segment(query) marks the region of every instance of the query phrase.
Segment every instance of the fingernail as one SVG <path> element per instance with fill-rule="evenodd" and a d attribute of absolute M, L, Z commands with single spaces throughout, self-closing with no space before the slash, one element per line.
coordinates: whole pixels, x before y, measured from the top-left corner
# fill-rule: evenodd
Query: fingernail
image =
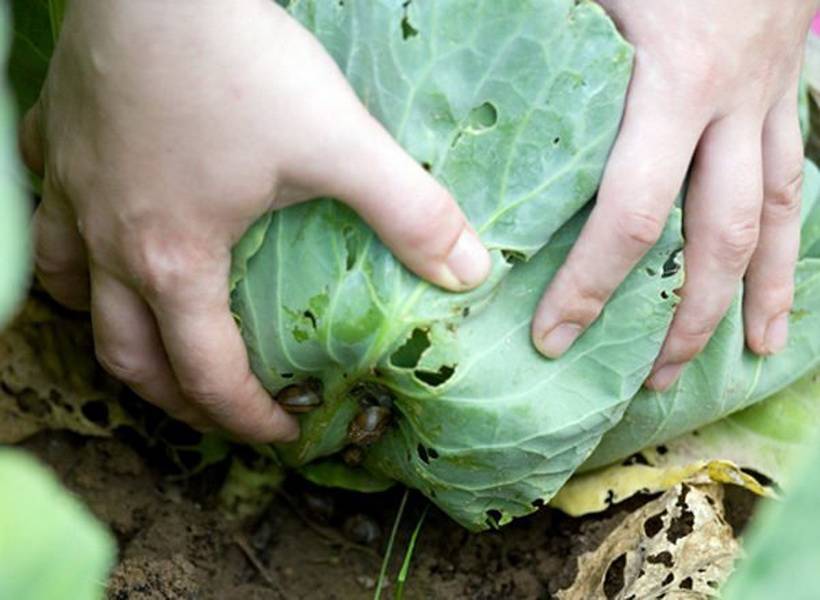
<path fill-rule="evenodd" d="M 446 260 L 446 266 L 449 273 L 458 283 L 457 287 L 472 288 L 484 281 L 490 271 L 490 262 L 489 253 L 475 233 L 470 229 L 465 227 Z"/>
<path fill-rule="evenodd" d="M 664 366 L 659 369 L 651 376 L 647 382 L 647 387 L 656 391 L 666 391 L 678 378 L 683 368 L 684 364 L 670 364 Z"/>
<path fill-rule="evenodd" d="M 788 313 L 782 313 L 771 320 L 768 325 L 765 333 L 764 342 L 766 350 L 769 354 L 774 354 L 783 350 L 787 344 L 788 336 Z"/>
<path fill-rule="evenodd" d="M 542 337 L 539 346 L 539 350 L 545 355 L 550 358 L 558 358 L 571 346 L 581 333 L 582 328 L 579 324 L 573 323 L 561 323 L 555 327 Z"/>

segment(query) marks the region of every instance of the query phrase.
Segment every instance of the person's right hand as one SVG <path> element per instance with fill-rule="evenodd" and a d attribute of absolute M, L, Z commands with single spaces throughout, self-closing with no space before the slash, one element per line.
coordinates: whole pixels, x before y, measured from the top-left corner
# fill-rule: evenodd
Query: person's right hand
<path fill-rule="evenodd" d="M 451 196 L 394 142 L 357 99 L 337 67 L 313 37 L 270 0 L 142 0 L 138 2 L 72 0 L 40 100 L 26 117 L 20 139 L 27 165 L 44 175 L 43 200 L 35 215 L 37 271 L 43 286 L 69 308 L 91 308 L 97 355 L 105 368 L 145 398 L 174 416 L 200 428 L 218 426 L 247 441 L 288 441 L 299 435 L 296 421 L 273 402 L 250 371 L 244 343 L 230 313 L 228 282 L 232 247 L 255 219 L 266 212 L 318 196 L 339 197 L 360 214 L 405 265 L 419 275 L 447 289 L 460 290 L 478 285 L 489 272 L 490 258 Z"/>

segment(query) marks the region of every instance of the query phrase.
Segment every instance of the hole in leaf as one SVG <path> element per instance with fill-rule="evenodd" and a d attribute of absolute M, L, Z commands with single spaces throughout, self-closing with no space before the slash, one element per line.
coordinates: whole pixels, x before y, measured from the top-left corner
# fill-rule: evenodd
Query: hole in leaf
<path fill-rule="evenodd" d="M 176 452 L 177 459 L 183 468 L 188 471 L 194 471 L 201 465 L 202 458 L 199 452 L 183 449 Z"/>
<path fill-rule="evenodd" d="M 646 561 L 651 564 L 661 564 L 671 569 L 674 565 L 674 561 L 671 552 L 667 551 L 663 551 L 657 554 L 648 556 Z"/>
<path fill-rule="evenodd" d="M 346 270 L 349 271 L 353 269 L 357 261 L 359 254 L 359 245 L 352 227 L 346 225 L 343 229 L 346 257 Z"/>
<path fill-rule="evenodd" d="M 401 21 L 402 37 L 405 40 L 409 39 L 418 35 L 419 33 L 417 29 L 410 23 L 408 16 L 405 15 Z"/>
<path fill-rule="evenodd" d="M 657 274 L 657 271 L 654 269 L 650 267 L 646 267 L 645 272 L 648 276 L 653 277 Z"/>
<path fill-rule="evenodd" d="M 443 365 L 435 372 L 420 370 L 414 371 L 414 376 L 421 381 L 431 386 L 436 387 L 441 385 L 451 378 L 455 370 L 453 366 Z"/>
<path fill-rule="evenodd" d="M 109 418 L 109 410 L 107 404 L 101 401 L 95 400 L 83 404 L 81 410 L 84 417 L 93 423 L 101 427 L 108 427 L 110 423 Z"/>
<path fill-rule="evenodd" d="M 406 0 L 403 4 L 404 15 L 401 22 L 402 39 L 406 40 L 416 36 L 420 33 L 410 22 L 408 13 L 408 9 L 411 3 L 411 0 Z"/>
<path fill-rule="evenodd" d="M 668 453 L 668 447 L 664 445 L 660 445 L 656 447 L 656 451 L 657 451 L 659 455 L 664 455 Z"/>
<path fill-rule="evenodd" d="M 465 318 L 469 317 L 470 313 L 470 307 L 468 306 L 462 310 L 462 317 Z"/>
<path fill-rule="evenodd" d="M 429 338 L 428 332 L 419 328 L 415 328 L 408 340 L 391 355 L 390 360 L 391 364 L 400 368 L 413 368 L 417 366 L 423 354 L 431 345 Z"/>
<path fill-rule="evenodd" d="M 673 517 L 670 522 L 668 530 L 666 534 L 667 540 L 674 545 L 679 540 L 691 534 L 694 529 L 695 518 L 693 512 L 689 509 L 686 501 L 690 488 L 684 484 L 681 493 L 676 502 L 676 507 L 680 509 L 679 515 Z"/>
<path fill-rule="evenodd" d="M 662 290 L 660 293 L 660 297 L 665 300 L 669 299 L 669 294 L 666 290 Z"/>
<path fill-rule="evenodd" d="M 304 311 L 303 316 L 310 321 L 311 325 L 315 330 L 317 326 L 317 321 L 315 316 L 312 311 L 308 310 Z"/>
<path fill-rule="evenodd" d="M 432 166 L 430 162 L 425 161 L 421 163 L 422 168 L 426 171 L 429 172 L 432 170 Z"/>
<path fill-rule="evenodd" d="M 490 526 L 495 528 L 499 527 L 502 517 L 501 511 L 494 509 L 490 509 L 486 511 L 487 518 L 487 522 Z"/>
<path fill-rule="evenodd" d="M 693 581 L 692 577 L 687 577 L 681 581 L 679 585 L 680 590 L 681 589 L 692 590 L 693 588 Z"/>
<path fill-rule="evenodd" d="M 437 451 L 433 448 L 429 448 L 428 450 L 428 454 L 431 460 L 434 460 L 440 457 Z"/>
<path fill-rule="evenodd" d="M 203 437 L 201 433 L 195 430 L 183 423 L 175 420 L 168 420 L 162 423 L 160 433 L 163 440 L 175 446 L 195 446 L 201 442 Z"/>
<path fill-rule="evenodd" d="M 508 264 L 513 265 L 525 262 L 525 255 L 521 252 L 507 249 L 503 249 L 501 252 L 503 258 Z"/>
<path fill-rule="evenodd" d="M 662 582 L 662 586 L 667 586 L 671 584 L 674 580 L 674 574 L 670 572 Z"/>
<path fill-rule="evenodd" d="M 531 502 L 532 506 L 539 509 L 545 506 L 545 500 L 541 498 L 537 498 Z"/>
<path fill-rule="evenodd" d="M 649 462 L 642 453 L 637 453 L 632 455 L 626 459 L 622 462 L 622 466 L 642 465 L 649 466 Z"/>
<path fill-rule="evenodd" d="M 674 275 L 680 270 L 681 266 L 678 262 L 677 259 L 678 254 L 681 252 L 681 249 L 677 249 L 670 254 L 667 259 L 664 263 L 662 270 L 661 278 L 666 278 L 670 277 Z"/>
<path fill-rule="evenodd" d="M 664 510 L 648 518 L 643 524 L 644 531 L 647 537 L 651 538 L 658 534 L 663 527 L 663 516 L 668 512 Z"/>
<path fill-rule="evenodd" d="M 558 136 L 557 136 L 553 138 L 552 142 L 554 146 L 555 146 L 559 145 L 560 141 L 560 137 Z"/>
<path fill-rule="evenodd" d="M 625 586 L 625 578 L 626 554 L 622 553 L 610 563 L 605 574 L 603 585 L 603 590 L 605 597 L 609 600 L 616 598 L 619 593 Z"/>
<path fill-rule="evenodd" d="M 498 114 L 497 110 L 493 104 L 489 102 L 484 103 L 472 109 L 467 117 L 464 129 L 468 132 L 474 134 L 479 134 L 484 132 L 493 127 L 497 122 L 498 118 Z"/>
<path fill-rule="evenodd" d="M 289 379 L 294 377 L 294 374 L 292 373 L 281 373 L 280 375 L 282 378 Z"/>
<path fill-rule="evenodd" d="M 429 464 L 429 457 L 427 451 L 422 444 L 417 444 L 417 452 L 420 460 L 426 464 Z"/>

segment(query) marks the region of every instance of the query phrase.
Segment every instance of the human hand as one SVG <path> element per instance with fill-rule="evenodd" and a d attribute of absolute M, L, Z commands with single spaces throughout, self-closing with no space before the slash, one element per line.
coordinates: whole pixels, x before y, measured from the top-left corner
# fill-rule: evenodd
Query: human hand
<path fill-rule="evenodd" d="M 251 372 L 243 341 L 230 313 L 228 282 L 232 247 L 255 219 L 268 211 L 319 196 L 339 197 L 359 213 L 405 265 L 419 275 L 448 289 L 465 289 L 479 284 L 489 272 L 489 257 L 450 195 L 400 148 L 361 105 L 333 61 L 307 32 L 272 1 L 174 0 L 111 3 L 100 0 L 72 1 L 40 100 L 27 116 L 20 137 L 26 163 L 44 176 L 43 200 L 35 215 L 37 270 L 42 284 L 59 301 L 78 310 L 90 306 L 97 354 L 104 367 L 143 397 L 180 419 L 203 429 L 215 425 L 249 441 L 288 441 L 298 436 L 297 422 L 272 401 Z"/>
<path fill-rule="evenodd" d="M 684 212 L 686 278 L 674 319 L 646 386 L 662 391 L 675 383 L 684 365 L 704 348 L 744 279 L 744 331 L 749 349 L 763 355 L 779 352 L 786 345 L 800 226 L 800 197 L 803 151 L 797 112 L 797 92 L 803 45 L 816 5 L 804 0 L 727 0 L 723 2 L 659 0 L 648 4 L 626 0 L 600 0 L 637 52 L 621 128 L 607 164 L 594 210 L 568 258 L 547 289 L 537 309 L 531 329 L 535 345 L 548 357 L 559 357 L 599 315 L 605 302 L 641 257 L 658 239 L 691 162 Z"/>

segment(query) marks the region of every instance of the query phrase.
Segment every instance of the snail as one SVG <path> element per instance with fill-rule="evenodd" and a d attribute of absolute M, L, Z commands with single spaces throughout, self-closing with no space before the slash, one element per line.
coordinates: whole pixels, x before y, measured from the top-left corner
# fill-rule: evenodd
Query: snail
<path fill-rule="evenodd" d="M 386 407 L 375 405 L 377 406 L 367 406 L 360 412 L 356 416 L 350 423 L 347 436 L 349 442 L 358 446 L 367 446 L 379 440 L 387 428 L 391 420 L 391 411 Z"/>
<path fill-rule="evenodd" d="M 294 384 L 284 388 L 277 394 L 275 399 L 287 413 L 300 414 L 309 412 L 322 405 L 323 401 L 315 387 L 309 384 Z"/>

